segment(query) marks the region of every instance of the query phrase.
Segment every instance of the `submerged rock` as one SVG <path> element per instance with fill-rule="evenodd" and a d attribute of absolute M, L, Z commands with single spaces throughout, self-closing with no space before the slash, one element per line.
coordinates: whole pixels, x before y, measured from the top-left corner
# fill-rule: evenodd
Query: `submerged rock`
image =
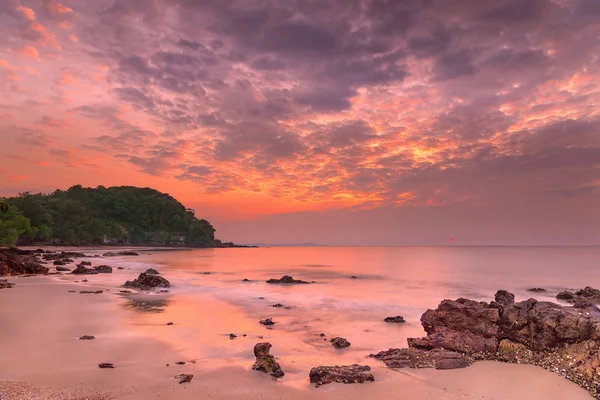
<path fill-rule="evenodd" d="M 284 307 L 282 304 L 278 303 L 271 306 L 275 308 L 280 308 Z"/>
<path fill-rule="evenodd" d="M 95 336 L 89 335 L 84 335 L 80 337 L 79 340 L 94 340 L 95 338 Z"/>
<path fill-rule="evenodd" d="M 93 264 L 89 261 L 82 261 L 78 264 L 81 265 L 86 266 L 90 266 Z"/>
<path fill-rule="evenodd" d="M 71 270 L 71 274 L 89 274 L 89 275 L 93 274 L 97 274 L 100 272 L 92 268 L 88 268 L 82 265 L 78 265 L 72 272 Z"/>
<path fill-rule="evenodd" d="M 589 299 L 593 299 L 597 293 L 590 287 L 572 294 L 574 301 L 580 301 L 573 307 L 563 306 L 549 302 L 543 302 L 532 299 L 515 303 L 513 294 L 500 290 L 491 303 L 474 301 L 462 298 L 442 301 L 436 310 L 426 310 L 420 320 L 428 336 L 421 338 L 408 338 L 408 349 L 392 349 L 373 356 L 392 368 L 413 367 L 458 368 L 468 366 L 475 360 L 493 360 L 533 364 L 558 373 L 585 388 L 594 396 L 600 399 L 600 310 Z"/>
<path fill-rule="evenodd" d="M 340 337 L 336 337 L 330 340 L 330 341 L 335 348 L 339 349 L 348 347 L 352 344 L 345 339 L 345 338 Z"/>
<path fill-rule="evenodd" d="M 0 279 L 0 289 L 11 288 L 16 284 L 9 282 L 5 279 Z"/>
<path fill-rule="evenodd" d="M 128 281 L 122 286 L 129 288 L 135 288 L 143 290 L 150 290 L 157 287 L 161 287 L 163 288 L 170 287 L 170 282 L 162 276 L 158 275 L 149 274 L 144 272 L 139 275 L 138 278 L 132 281 Z"/>
<path fill-rule="evenodd" d="M 275 324 L 275 322 L 271 320 L 273 319 L 271 318 L 267 318 L 263 320 L 258 321 L 260 322 L 259 323 L 266 326 L 270 326 Z"/>
<path fill-rule="evenodd" d="M 230 333 L 229 338 L 230 340 L 234 340 L 233 339 L 237 338 L 237 335 L 236 335 L 232 333 Z"/>
<path fill-rule="evenodd" d="M 133 251 L 122 251 L 118 252 L 108 252 L 103 254 L 104 257 L 125 256 L 139 256 L 139 254 Z"/>
<path fill-rule="evenodd" d="M 187 383 L 191 382 L 194 376 L 193 374 L 181 374 L 176 376 L 176 379 L 178 379 L 180 384 Z"/>
<path fill-rule="evenodd" d="M 315 383 L 317 387 L 326 384 L 333 382 L 337 382 L 347 384 L 358 383 L 362 383 L 375 380 L 373 375 L 369 371 L 372 369 L 368 366 L 361 366 L 357 364 L 351 364 L 353 365 L 339 366 L 320 366 L 311 369 L 309 374 L 310 382 Z"/>
<path fill-rule="evenodd" d="M 57 260 L 53 262 L 54 265 L 59 266 L 63 266 L 67 264 L 67 262 L 65 260 L 61 259 L 62 260 Z"/>
<path fill-rule="evenodd" d="M 110 363 L 100 363 L 98 366 L 103 369 L 108 368 L 114 368 L 114 364 Z"/>
<path fill-rule="evenodd" d="M 56 269 L 56 271 L 66 272 L 71 271 L 71 269 L 66 267 L 58 266 L 54 269 Z"/>
<path fill-rule="evenodd" d="M 384 320 L 384 322 L 393 323 L 404 323 L 406 322 L 404 318 L 401 316 L 396 316 L 394 317 L 386 317 Z"/>
<path fill-rule="evenodd" d="M 83 290 L 78 293 L 83 294 L 102 294 L 103 292 L 103 290 L 100 290 L 92 291 Z"/>
<path fill-rule="evenodd" d="M 299 280 L 294 279 L 293 277 L 288 275 L 284 275 L 283 277 L 279 279 L 275 279 L 273 278 L 266 281 L 266 283 L 275 284 L 309 284 L 310 282 Z"/>
<path fill-rule="evenodd" d="M 527 291 L 536 293 L 540 293 L 547 292 L 544 288 L 530 288 L 528 289 L 527 290 Z"/>
<path fill-rule="evenodd" d="M 254 370 L 261 371 L 267 373 L 272 376 L 276 378 L 282 378 L 285 374 L 278 363 L 273 355 L 270 355 L 270 350 L 272 346 L 269 342 L 265 342 L 263 343 L 259 343 L 254 346 L 254 354 L 256 358 L 256 361 L 252 368 Z"/>
<path fill-rule="evenodd" d="M 111 267 L 107 265 L 101 265 L 93 267 L 93 270 L 98 272 L 99 273 L 112 273 L 113 270 L 112 267 Z"/>

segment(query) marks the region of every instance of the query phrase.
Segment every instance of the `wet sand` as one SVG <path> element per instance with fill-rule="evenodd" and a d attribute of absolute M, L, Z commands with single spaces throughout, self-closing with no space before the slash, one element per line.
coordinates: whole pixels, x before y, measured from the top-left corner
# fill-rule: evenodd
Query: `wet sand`
<path fill-rule="evenodd" d="M 185 295 L 134 297 L 135 301 L 127 300 L 113 287 L 103 294 L 79 294 L 79 290 L 108 289 L 104 286 L 69 282 L 50 277 L 12 278 L 15 288 L 0 290 L 0 396 L 1 400 L 42 399 L 130 399 L 134 400 L 151 399 L 350 399 L 377 398 L 412 399 L 573 399 L 591 399 L 586 391 L 556 375 L 534 366 L 480 362 L 467 369 L 444 371 L 428 370 L 391 370 L 367 356 L 370 352 L 332 353 L 330 359 L 322 354 L 315 355 L 313 339 L 294 343 L 281 332 L 264 330 L 249 316 L 236 307 L 207 296 L 204 306 L 186 307 Z M 314 389 L 307 380 L 310 366 L 342 363 L 355 362 L 372 366 L 376 382 L 359 385 L 331 384 Z M 277 357 L 287 375 L 280 382 L 250 368 L 253 362 L 252 349 L 260 334 L 274 345 L 272 352 Z M 192 383 L 180 385 L 174 376 L 182 373 L 195 374 Z M 232 320 L 239 320 L 236 329 L 237 339 L 229 340 L 226 336 Z M 116 369 L 98 369 L 99 362 L 113 362 Z M 96 340 L 84 341 L 77 339 L 83 335 L 94 335 Z M 163 314 L 154 308 L 166 305 L 169 312 Z M 398 341 L 397 347 L 404 346 L 405 342 Z M 172 319 L 175 325 L 165 325 Z M 185 365 L 174 365 L 181 360 Z"/>

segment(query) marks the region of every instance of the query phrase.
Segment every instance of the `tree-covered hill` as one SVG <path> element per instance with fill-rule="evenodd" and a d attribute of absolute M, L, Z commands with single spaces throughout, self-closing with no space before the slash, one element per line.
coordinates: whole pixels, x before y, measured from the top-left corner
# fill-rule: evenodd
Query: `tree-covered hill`
<path fill-rule="evenodd" d="M 22 193 L 17 197 L 0 199 L 0 245 L 56 244 L 65 245 L 86 245 L 95 244 L 118 245 L 184 245 L 202 247 L 230 247 L 232 243 L 222 243 L 214 237 L 215 230 L 207 220 L 195 218 L 193 210 L 188 209 L 171 196 L 149 188 L 140 188 L 127 186 L 106 188 L 102 186 L 95 188 L 84 188 L 79 184 L 65 191 L 57 190 L 50 194 L 38 194 Z"/>

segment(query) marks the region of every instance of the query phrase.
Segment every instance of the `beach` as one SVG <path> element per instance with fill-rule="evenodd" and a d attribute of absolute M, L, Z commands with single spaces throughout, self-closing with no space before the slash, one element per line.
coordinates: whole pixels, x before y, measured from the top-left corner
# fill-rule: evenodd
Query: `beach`
<path fill-rule="evenodd" d="M 167 252 L 141 250 L 138 257 L 81 258 L 95 264 L 113 265 L 113 273 L 84 276 L 67 274 L 50 276 L 10 277 L 14 288 L 0 290 L 0 399 L 275 399 L 336 398 L 453 399 L 590 399 L 588 392 L 557 375 L 534 366 L 481 361 L 468 368 L 443 371 L 431 369 L 391 369 L 367 355 L 393 347 L 406 347 L 406 338 L 424 336 L 418 317 L 428 308 L 434 308 L 444 298 L 454 298 L 469 294 L 484 298 L 493 286 L 510 284 L 483 273 L 490 281 L 469 288 L 451 283 L 448 266 L 433 262 L 444 255 L 429 251 L 429 260 L 414 254 L 427 254 L 421 250 L 406 251 L 361 249 L 264 249 L 213 249 Z M 357 385 L 330 384 L 315 388 L 308 380 L 309 369 L 321 365 L 343 365 L 355 363 L 370 366 L 376 381 Z M 167 294 L 121 293 L 121 285 L 152 266 L 173 283 Z M 253 347 L 257 342 L 268 342 L 286 375 L 278 380 L 251 369 L 254 362 Z M 546 275 L 529 274 L 521 266 L 520 287 L 507 287 L 524 297 L 528 286 L 546 285 L 552 292 L 552 264 L 545 263 Z M 316 283 L 284 287 L 266 284 L 265 277 L 279 278 L 284 272 Z M 347 349 L 335 350 L 328 339 L 342 335 L 353 344 Z M 384 316 L 403 315 L 408 323 L 400 325 L 383 323 Z M 569 283 L 554 278 L 556 288 L 577 287 L 579 278 L 574 274 Z M 560 254 L 593 260 L 595 249 Z M 458 280 L 467 286 L 477 275 L 463 269 Z M 397 260 L 415 259 L 421 268 L 398 267 Z M 529 264 L 536 251 L 512 251 Z M 177 374 L 195 374 L 191 383 L 179 384 Z M 271 328 L 260 325 L 257 320 L 270 317 L 277 323 Z M 405 274 L 392 276 L 384 271 L 391 267 L 405 270 Z M 463 264 L 482 255 L 459 256 Z M 98 369 L 103 362 L 114 363 L 115 369 Z M 81 250 L 89 255 L 102 254 L 102 250 Z M 79 294 L 83 291 L 103 290 L 102 294 Z M 78 340 L 83 335 L 94 335 L 95 340 Z M 277 302 L 286 307 L 273 308 Z"/>

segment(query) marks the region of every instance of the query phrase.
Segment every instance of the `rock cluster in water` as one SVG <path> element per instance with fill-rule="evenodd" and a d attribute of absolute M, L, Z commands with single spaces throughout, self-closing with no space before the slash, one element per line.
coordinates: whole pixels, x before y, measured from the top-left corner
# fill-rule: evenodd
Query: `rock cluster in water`
<path fill-rule="evenodd" d="M 579 306 L 583 306 L 600 304 L 600 290 L 588 286 L 583 289 L 574 292 L 566 291 L 561 292 L 557 294 L 556 298 L 560 300 L 564 300 L 575 304 L 575 307 Z"/>
<path fill-rule="evenodd" d="M 310 282 L 299 280 L 294 279 L 293 277 L 288 275 L 284 275 L 282 278 L 278 279 L 273 278 L 266 281 L 267 283 L 272 284 L 309 284 Z"/>
<path fill-rule="evenodd" d="M 600 400 L 600 309 L 588 302 L 579 306 L 568 307 L 532 299 L 515 303 L 514 295 L 502 290 L 497 292 L 495 300 L 489 303 L 470 300 L 462 298 L 442 301 L 436 310 L 427 310 L 420 319 L 427 337 L 408 339 L 408 349 L 391 349 L 372 356 L 395 368 L 407 366 L 417 368 L 432 367 L 442 369 L 467 367 L 475 360 L 496 360 L 508 362 L 533 364 L 555 372 L 578 384 Z M 587 288 L 574 294 L 576 296 L 590 298 L 587 294 L 595 293 Z"/>
<path fill-rule="evenodd" d="M 404 318 L 401 316 L 395 316 L 393 317 L 386 317 L 384 320 L 384 322 L 391 323 L 404 323 L 406 322 Z"/>
<path fill-rule="evenodd" d="M 44 253 L 44 250 L 22 250 L 14 248 L 7 249 L 0 249 L 0 276 L 34 274 L 48 274 L 49 269 L 41 264 L 36 255 Z"/>
<path fill-rule="evenodd" d="M 369 372 L 371 367 L 352 364 L 353 365 L 337 366 L 320 366 L 311 369 L 309 375 L 310 382 L 315 383 L 317 387 L 328 383 L 335 382 L 347 384 L 356 383 L 363 383 L 369 381 L 375 381 L 374 376 Z"/>
<path fill-rule="evenodd" d="M 276 378 L 282 378 L 285 374 L 276 360 L 274 356 L 270 354 L 271 344 L 267 342 L 257 343 L 254 347 L 254 354 L 256 358 L 256 361 L 252 368 L 254 370 L 261 371 L 267 373 L 272 376 Z"/>
<path fill-rule="evenodd" d="M 108 252 L 103 254 L 104 257 L 127 256 L 138 256 L 140 255 L 136 252 L 132 251 L 120 251 L 118 252 Z"/>
<path fill-rule="evenodd" d="M 150 273 L 147 271 L 140 274 L 138 278 L 132 281 L 128 281 L 122 286 L 129 288 L 136 288 L 142 290 L 150 290 L 154 288 L 161 287 L 163 288 L 170 287 L 170 282 L 162 276 L 156 274 Z"/>

